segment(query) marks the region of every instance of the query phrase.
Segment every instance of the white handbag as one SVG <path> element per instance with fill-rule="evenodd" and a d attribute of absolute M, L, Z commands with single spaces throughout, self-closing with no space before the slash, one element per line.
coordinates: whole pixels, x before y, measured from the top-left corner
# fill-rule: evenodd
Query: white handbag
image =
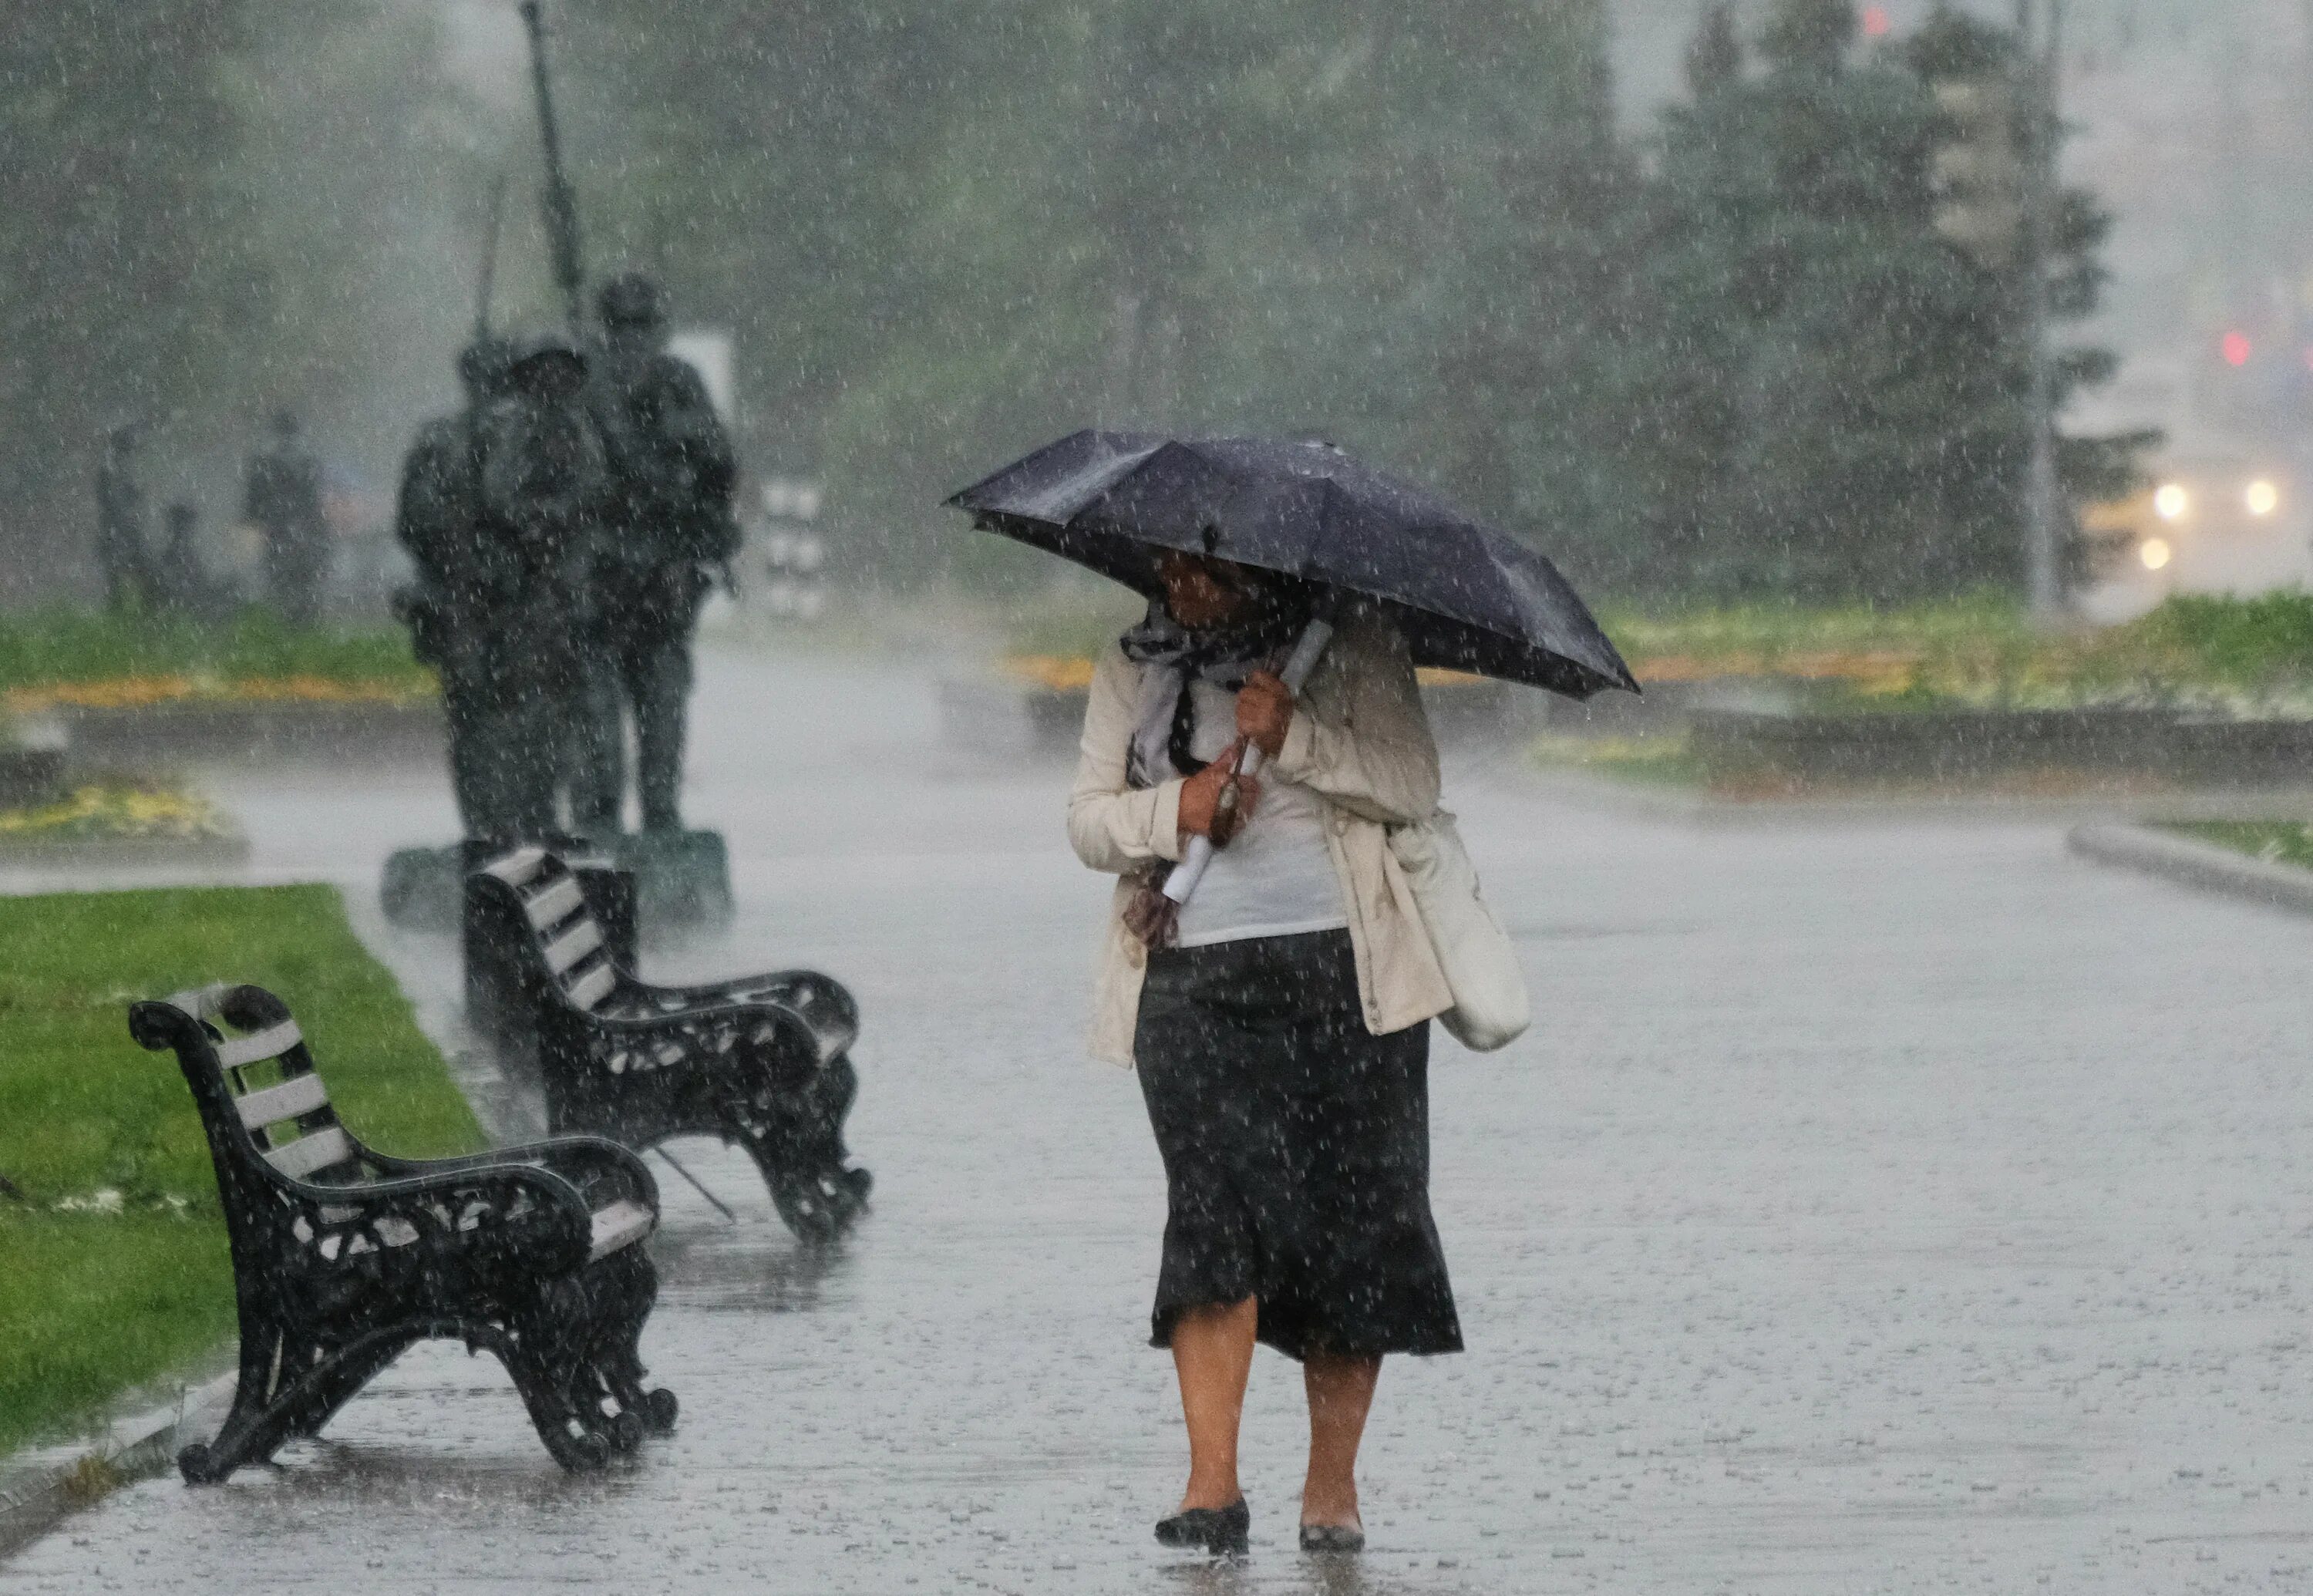
<path fill-rule="evenodd" d="M 1531 1004 L 1513 945 L 1482 897 L 1478 878 L 1452 814 L 1440 808 L 1424 821 L 1389 830 L 1389 845 L 1409 883 L 1454 1000 L 1454 1007 L 1439 1017 L 1446 1028 L 1467 1048 L 1483 1053 L 1500 1049 L 1524 1033 L 1531 1024 Z"/>

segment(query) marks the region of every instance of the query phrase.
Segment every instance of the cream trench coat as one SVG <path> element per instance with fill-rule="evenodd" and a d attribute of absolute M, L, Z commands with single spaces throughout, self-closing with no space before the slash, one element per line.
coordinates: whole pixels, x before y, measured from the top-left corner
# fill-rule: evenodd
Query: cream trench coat
<path fill-rule="evenodd" d="M 1330 853 L 1341 882 L 1367 1026 L 1375 1035 L 1392 1033 L 1436 1016 L 1451 1007 L 1451 994 L 1403 874 L 1387 844 L 1386 827 L 1428 817 L 1439 798 L 1439 765 L 1407 648 L 1394 627 L 1366 614 L 1345 621 L 1300 694 L 1280 754 L 1262 773 L 1309 788 L 1320 800 Z M 1113 644 L 1095 666 L 1068 817 L 1070 842 L 1086 867 L 1123 876 L 1181 856 L 1178 814 L 1183 778 L 1136 791 L 1126 785 L 1127 754 L 1135 728 L 1140 668 Z M 1147 953 L 1122 921 L 1134 887 L 1128 878 L 1113 895 L 1095 988 L 1091 1051 L 1097 1059 L 1130 1068 Z"/>

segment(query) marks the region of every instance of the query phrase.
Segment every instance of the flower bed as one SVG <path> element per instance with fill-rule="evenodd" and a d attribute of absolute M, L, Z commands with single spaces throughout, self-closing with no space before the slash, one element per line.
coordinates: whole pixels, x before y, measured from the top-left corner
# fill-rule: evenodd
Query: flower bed
<path fill-rule="evenodd" d="M 437 691 L 431 683 L 403 680 L 339 681 L 316 676 L 224 678 L 210 676 L 166 675 L 129 677 L 12 689 L 0 695 L 0 710 L 23 717 L 62 709 L 133 710 L 186 704 L 244 705 L 285 705 L 302 704 L 402 706 L 432 702 Z"/>
<path fill-rule="evenodd" d="M 396 629 L 301 630 L 288 628 L 260 611 L 216 626 L 155 617 L 119 617 L 59 610 L 0 618 L 0 709 L 21 716 L 63 709 L 129 710 L 184 703 L 250 704 L 404 704 L 426 701 L 438 695 L 436 678 L 410 655 L 405 635 Z"/>
<path fill-rule="evenodd" d="M 2244 599 L 2180 595 L 2133 623 L 2103 630 L 2036 630 L 2013 604 L 1988 600 L 1892 610 L 1736 606 L 1654 616 L 1610 614 L 1606 629 L 1626 653 L 1641 684 L 1767 679 L 1800 688 L 1807 708 L 1817 712 L 2157 707 L 2232 719 L 2313 719 L 2313 595 L 2286 592 Z"/>
<path fill-rule="evenodd" d="M 229 842 L 239 838 L 226 814 L 207 798 L 191 791 L 160 784 L 114 780 L 87 782 L 57 802 L 0 811 L 0 851 L 27 846 L 115 841 Z"/>

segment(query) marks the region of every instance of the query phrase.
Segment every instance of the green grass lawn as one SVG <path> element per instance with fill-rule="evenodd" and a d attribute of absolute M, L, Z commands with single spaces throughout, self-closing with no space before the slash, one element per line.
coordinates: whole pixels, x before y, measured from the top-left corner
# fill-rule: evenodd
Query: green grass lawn
<path fill-rule="evenodd" d="M 161 1377 L 219 1345 L 234 1328 L 231 1266 L 214 1175 L 189 1093 L 171 1054 L 145 1054 L 127 1035 L 126 1003 L 223 978 L 264 984 L 293 1005 L 348 1126 L 384 1151 L 430 1157 L 482 1147 L 480 1130 L 392 979 L 350 933 L 336 890 L 319 886 L 245 889 L 180 889 L 0 899 L 0 1171 L 22 1194 L 0 1198 L 0 1452 L 75 1424 L 120 1390 Z"/>
<path fill-rule="evenodd" d="M 2179 823 L 2168 829 L 2272 862 L 2313 869 L 2313 826 L 2300 822 L 2276 821 L 2269 822 L 2229 822 Z"/>
<path fill-rule="evenodd" d="M 434 677 L 412 656 L 406 632 L 398 626 L 294 629 L 267 611 L 254 607 L 224 622 L 204 623 L 176 617 L 119 615 L 76 609 L 51 608 L 0 616 L 0 692 L 154 677 L 192 676 L 232 681 L 297 679 L 370 687 L 418 698 L 434 692 Z"/>
<path fill-rule="evenodd" d="M 2014 598 L 1991 594 L 1897 606 L 1733 603 L 1601 607 L 1599 620 L 1643 683 L 1654 683 L 1777 675 L 1807 683 L 1813 701 L 1826 710 L 2052 707 L 2098 703 L 2174 703 L 2224 712 L 2300 718 L 2313 714 L 2313 593 L 2291 590 L 2243 598 L 2185 594 L 2124 626 L 2038 630 Z M 1136 601 L 1119 591 L 1055 594 L 1014 619 L 1007 640 L 1015 654 L 1094 655 L 1139 613 Z"/>

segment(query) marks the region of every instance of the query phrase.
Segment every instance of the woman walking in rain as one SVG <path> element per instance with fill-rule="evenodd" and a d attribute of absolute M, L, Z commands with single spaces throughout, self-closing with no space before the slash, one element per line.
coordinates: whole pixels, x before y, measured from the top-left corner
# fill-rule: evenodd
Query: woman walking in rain
<path fill-rule="evenodd" d="M 1429 817 L 1438 798 L 1438 765 L 1405 641 L 1371 610 L 1348 612 L 1298 699 L 1272 671 L 1307 621 L 1312 592 L 1289 578 L 1213 558 L 1169 551 L 1161 557 L 1162 597 L 1098 664 L 1069 816 L 1072 844 L 1086 866 L 1120 876 L 1096 996 L 1095 1053 L 1137 1068 L 1168 1183 L 1168 1212 L 1152 1322 L 1154 1344 L 1173 1351 L 1191 1448 L 1190 1478 L 1177 1512 L 1156 1526 L 1160 1542 L 1227 1554 L 1246 1548 L 1250 1517 L 1237 1474 L 1238 1423 L 1256 1340 L 1302 1362 L 1311 1442 L 1298 1536 L 1305 1551 L 1357 1551 L 1364 1543 L 1354 1466 L 1385 1354 L 1458 1352 L 1461 1332 L 1428 1195 L 1427 1023 L 1454 1001 L 1405 877 L 1390 851 L 1387 829 Z M 1158 892 L 1165 872 L 1200 836 L 1219 849 L 1192 897 L 1175 909 Z M 1269 761 L 1260 782 L 1233 774 L 1248 745 Z"/>

